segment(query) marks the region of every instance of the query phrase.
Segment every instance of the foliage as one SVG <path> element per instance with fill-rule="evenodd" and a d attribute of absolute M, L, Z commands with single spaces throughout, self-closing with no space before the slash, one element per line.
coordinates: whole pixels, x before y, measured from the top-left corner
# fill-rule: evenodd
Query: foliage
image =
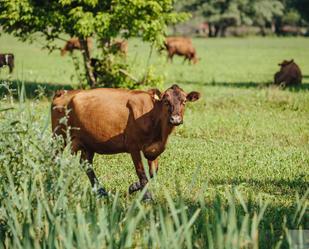
<path fill-rule="evenodd" d="M 15 1 L 7 0 L 2 0 L 0 7 L 0 25 L 4 31 L 12 34 L 24 40 L 29 40 L 33 39 L 35 34 L 40 33 L 46 40 L 44 44 L 52 50 L 56 49 L 55 46 L 50 45 L 51 42 L 65 34 L 71 37 L 79 37 L 82 45 L 84 66 L 87 78 L 87 81 L 90 86 L 95 86 L 95 79 L 90 64 L 90 52 L 86 40 L 87 37 L 91 37 L 95 35 L 99 40 L 112 38 L 120 35 L 126 38 L 137 35 L 141 36 L 143 40 L 158 44 L 162 43 L 165 30 L 167 25 L 171 23 L 175 23 L 186 18 L 185 14 L 173 12 L 172 0 L 153 0 L 149 1 L 131 0 L 100 1 L 94 0 L 85 0 L 81 1 L 71 0 L 44 1 L 20 0 Z"/>
<path fill-rule="evenodd" d="M 308 25 L 309 19 L 309 2 L 306 0 L 284 0 L 287 11 L 286 12 L 294 11 L 298 11 L 297 12 Z"/>
<path fill-rule="evenodd" d="M 154 67 L 151 65 L 146 65 L 146 72 L 138 78 L 130 73 L 132 69 L 124 58 L 125 55 L 122 54 L 118 51 L 114 52 L 110 51 L 105 48 L 103 51 L 103 55 L 101 59 L 97 59 L 94 65 L 94 71 L 96 75 L 98 85 L 105 87 L 127 88 L 131 89 L 145 87 L 153 87 L 162 88 L 164 79 L 163 75 L 156 75 Z"/>
<path fill-rule="evenodd" d="M 193 11 L 197 13 L 197 15 L 202 15 L 209 24 L 210 26 L 210 36 L 220 36 L 218 35 L 224 36 L 227 27 L 235 25 L 239 25 L 244 23 L 247 24 L 251 24 L 251 20 L 247 14 L 248 2 L 247 0 L 232 0 L 234 1 L 226 0 L 220 1 L 214 0 L 208 1 L 196 0 L 192 0 L 185 5 L 185 9 Z"/>
<path fill-rule="evenodd" d="M 285 14 L 282 18 L 282 23 L 289 25 L 295 26 L 299 25 L 301 20 L 301 16 L 300 16 L 299 12 L 298 12 L 294 10 L 291 10 Z"/>
<path fill-rule="evenodd" d="M 271 27 L 274 29 L 274 23 L 277 27 L 276 32 L 280 32 L 279 26 L 286 24 L 293 25 L 306 25 L 306 23 L 309 19 L 308 17 L 309 9 L 308 1 L 304 0 L 227 0 L 219 1 L 213 0 L 209 1 L 195 0 L 189 0 L 191 1 L 177 3 L 176 8 L 187 10 L 193 12 L 195 17 L 203 17 L 203 20 L 209 23 L 210 27 L 210 36 L 224 36 L 227 27 L 231 26 L 248 25 L 246 26 L 255 25 L 261 28 L 261 34 L 266 35 L 265 27 Z"/>
<path fill-rule="evenodd" d="M 253 0 L 251 1 L 252 7 L 252 12 L 253 22 L 258 26 L 263 27 L 261 28 L 266 27 L 267 24 L 271 24 L 274 21 L 275 17 L 282 16 L 283 14 L 283 6 L 281 2 L 277 0 L 270 0 L 272 1 L 266 0 L 259 0 L 257 1 Z"/>

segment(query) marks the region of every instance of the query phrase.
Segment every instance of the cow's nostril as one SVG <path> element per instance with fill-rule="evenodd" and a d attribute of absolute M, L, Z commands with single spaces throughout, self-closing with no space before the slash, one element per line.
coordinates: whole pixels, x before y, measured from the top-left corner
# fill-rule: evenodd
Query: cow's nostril
<path fill-rule="evenodd" d="M 178 125 L 183 123 L 183 122 L 182 118 L 178 115 L 174 115 L 170 117 L 170 123 L 174 125 Z"/>

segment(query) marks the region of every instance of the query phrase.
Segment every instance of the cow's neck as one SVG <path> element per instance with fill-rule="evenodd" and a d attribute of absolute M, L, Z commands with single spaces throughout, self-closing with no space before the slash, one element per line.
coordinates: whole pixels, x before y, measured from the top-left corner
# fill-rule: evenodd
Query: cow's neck
<path fill-rule="evenodd" d="M 153 137 L 149 144 L 145 147 L 143 151 L 147 159 L 148 158 L 155 158 L 163 152 L 169 135 L 170 135 L 174 128 L 174 126 L 170 125 L 168 121 L 169 114 L 165 113 L 164 112 L 163 103 L 159 102 L 157 102 L 154 107 L 153 115 L 152 120 L 153 118 L 153 123 L 154 125 L 152 130 L 157 132 L 155 133 Z"/>

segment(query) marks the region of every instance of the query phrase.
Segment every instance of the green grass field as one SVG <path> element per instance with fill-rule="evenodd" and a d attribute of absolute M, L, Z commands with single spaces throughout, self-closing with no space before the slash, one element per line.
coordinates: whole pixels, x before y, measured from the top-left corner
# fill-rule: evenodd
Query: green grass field
<path fill-rule="evenodd" d="M 183 64 L 181 58 L 175 58 L 173 64 L 167 63 L 165 57 L 153 52 L 149 64 L 156 66 L 156 71 L 166 77 L 166 88 L 176 81 L 185 91 L 196 90 L 202 92 L 202 99 L 187 106 L 183 125 L 178 127 L 170 139 L 166 150 L 159 158 L 159 171 L 157 177 L 150 185 L 156 200 L 153 206 L 145 206 L 142 226 L 148 227 L 144 223 L 154 215 L 161 222 L 161 211 L 168 216 L 167 210 L 171 211 L 172 223 L 178 228 L 174 211 L 181 216 L 181 203 L 186 206 L 188 220 L 199 207 L 200 213 L 194 224 L 190 228 L 191 234 L 185 236 L 184 244 L 178 244 L 173 248 L 211 248 L 208 229 L 213 232 L 215 248 L 221 248 L 219 236 L 229 236 L 229 222 L 234 223 L 229 219 L 231 212 L 229 198 L 233 195 L 237 214 L 236 226 L 241 232 L 241 225 L 245 216 L 238 217 L 245 212 L 253 225 L 253 213 L 261 210 L 261 203 L 268 203 L 264 216 L 259 225 L 261 236 L 259 237 L 260 247 L 274 248 L 286 228 L 301 228 L 309 229 L 307 204 L 308 200 L 303 202 L 301 220 L 296 224 L 294 217 L 299 210 L 297 196 L 304 197 L 309 188 L 309 40 L 304 38 L 249 38 L 243 39 L 230 38 L 226 39 L 194 39 L 193 42 L 202 61 L 196 65 Z M 14 182 L 14 178 L 28 182 L 31 177 L 35 177 L 33 167 L 47 172 L 44 179 L 50 174 L 55 182 L 50 181 L 51 187 L 57 180 L 56 173 L 51 173 L 49 167 L 55 167 L 48 153 L 50 149 L 49 97 L 36 97 L 34 92 L 32 98 L 21 104 L 7 96 L 0 101 L 0 110 L 11 107 L 16 109 L 0 112 L 0 126 L 4 133 L 0 135 L 0 164 L 3 182 L 8 181 L 7 185 L 0 183 L 3 194 L 0 199 L 3 203 L 20 195 L 20 199 L 32 192 L 21 187 L 22 183 Z M 38 84 L 49 89 L 52 84 L 54 88 L 71 85 L 76 88 L 76 80 L 73 76 L 74 72 L 70 57 L 61 57 L 59 52 L 50 54 L 40 49 L 40 45 L 22 43 L 7 35 L 1 35 L 0 40 L 0 52 L 13 52 L 16 57 L 16 70 L 12 76 L 8 78 L 6 68 L 0 71 L 1 83 L 19 80 L 32 87 Z M 119 210 L 129 210 L 137 195 L 128 197 L 127 188 L 137 178 L 129 155 L 120 154 L 105 156 L 96 155 L 94 163 L 95 171 L 106 188 L 115 194 L 119 194 Z M 64 213 L 85 211 L 85 225 L 92 222 L 87 218 L 94 202 L 89 198 L 90 185 L 86 176 L 78 167 L 78 160 L 67 153 L 55 165 L 67 165 L 63 168 L 72 170 L 71 187 L 65 185 L 64 190 L 71 190 L 76 194 L 58 191 L 66 196 Z M 298 63 L 304 76 L 302 87 L 282 89 L 265 84 L 272 82 L 273 74 L 280 68 L 276 65 L 283 60 L 293 58 Z M 133 38 L 129 43 L 129 51 L 128 62 L 133 64 L 135 75 L 140 76 L 145 72 L 150 50 L 149 45 Z M 159 224 L 158 230 L 148 230 L 159 232 L 158 243 L 153 242 L 149 246 L 169 248 L 169 233 L 164 233 L 164 226 Z M 133 247 L 139 247 L 138 240 L 148 241 L 147 233 L 140 228 L 130 237 L 134 242 L 127 244 Z M 222 227 L 221 234 L 212 226 L 204 228 L 205 223 L 219 220 Z M 223 248 L 257 248 L 251 233 L 252 244 L 232 245 Z M 218 217 L 209 210 L 218 208 L 218 197 L 223 202 L 218 220 L 210 217 Z M 107 204 L 103 201 L 93 213 L 99 214 Z M 175 201 L 177 208 L 173 209 L 166 193 Z M 16 189 L 16 196 L 6 192 L 5 188 Z M 11 169 L 13 176 L 9 182 L 6 169 Z M 119 219 L 126 218 L 126 211 L 119 211 Z M 264 237 L 268 232 L 273 235 L 273 241 Z M 82 248 L 81 244 L 74 247 L 64 246 L 59 248 Z M 117 233 L 122 238 L 123 225 Z M 82 211 L 74 209 L 77 202 Z M 24 129 L 28 132 L 22 133 L 13 133 Z M 150 224 L 156 226 L 156 222 L 151 220 Z M 69 166 L 71 161 L 76 167 Z M 119 243 L 119 247 L 126 245 Z"/>

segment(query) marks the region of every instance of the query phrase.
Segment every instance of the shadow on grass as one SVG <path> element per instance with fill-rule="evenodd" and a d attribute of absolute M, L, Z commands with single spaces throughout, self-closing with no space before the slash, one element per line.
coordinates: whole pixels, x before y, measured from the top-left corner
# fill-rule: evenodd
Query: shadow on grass
<path fill-rule="evenodd" d="M 71 85 L 67 84 L 48 83 L 22 81 L 16 80 L 0 80 L 0 97 L 4 96 L 6 94 L 10 91 L 13 95 L 16 98 L 23 88 L 24 88 L 26 95 L 27 98 L 34 98 L 42 94 L 49 97 L 52 96 L 55 91 L 58 90 L 64 89 L 65 90 L 72 90 L 73 88 Z"/>
<path fill-rule="evenodd" d="M 263 89 L 271 87 L 277 87 L 286 90 L 298 92 L 298 91 L 309 90 L 309 84 L 303 84 L 295 86 L 290 86 L 283 88 L 280 87 L 269 82 L 265 83 L 247 82 L 205 82 L 187 81 L 179 81 L 180 84 L 190 84 L 204 86 L 217 86 L 222 87 L 241 88 L 248 89 L 250 88 Z"/>
<path fill-rule="evenodd" d="M 308 225 L 306 219 L 307 215 L 303 215 L 299 221 L 294 217 L 299 218 L 300 212 L 297 213 L 297 202 L 284 205 L 274 201 L 268 201 L 259 202 L 262 200 L 256 196 L 248 196 L 241 200 L 233 195 L 229 196 L 234 200 L 232 206 L 229 205 L 227 201 L 228 196 L 216 195 L 213 199 L 205 198 L 195 202 L 185 198 L 178 194 L 176 198 L 173 198 L 174 204 L 177 208 L 184 202 L 186 204 L 190 218 L 197 209 L 201 210 L 193 226 L 193 241 L 200 241 L 202 244 L 201 248 L 209 248 L 208 234 L 212 232 L 212 237 L 216 238 L 216 231 L 218 227 L 216 225 L 220 224 L 224 232 L 227 233 L 225 223 L 226 221 L 228 227 L 229 223 L 234 221 L 226 215 L 235 207 L 235 217 L 239 226 L 244 219 L 245 214 L 250 216 L 251 218 L 262 210 L 262 203 L 266 204 L 266 208 L 259 225 L 259 248 L 274 248 L 277 243 L 285 234 L 285 229 L 297 229 L 301 226 L 306 229 L 308 229 Z M 162 201 L 155 204 L 159 207 L 163 208 L 163 212 L 168 213 L 165 209 L 166 202 Z M 289 248 L 285 238 L 280 248 Z M 244 201 L 246 209 L 242 204 L 242 201 Z"/>
<path fill-rule="evenodd" d="M 250 185 L 252 187 L 257 189 L 271 189 L 271 192 L 275 191 L 278 195 L 279 192 L 282 195 L 294 195 L 296 191 L 299 195 L 304 195 L 308 188 L 308 182 L 305 178 L 305 175 L 300 175 L 292 179 L 276 179 L 278 180 L 270 179 L 255 179 L 251 178 L 247 179 L 244 178 L 220 180 L 213 180 L 209 182 L 214 185 L 232 185 L 236 186 L 244 184 Z"/>
<path fill-rule="evenodd" d="M 23 87 L 24 87 L 26 94 L 27 98 L 35 98 L 42 94 L 48 97 L 52 96 L 55 91 L 63 89 L 66 90 L 71 90 L 73 89 L 72 85 L 59 83 L 37 82 L 30 81 L 10 80 L 0 80 L 0 97 L 1 97 L 8 93 L 7 85 L 11 91 L 16 98 Z M 263 89 L 271 87 L 277 87 L 270 83 L 242 82 L 229 83 L 225 82 L 207 82 L 185 81 L 181 81 L 177 83 L 184 84 L 190 84 L 204 86 L 214 86 L 235 88 L 251 89 L 249 88 Z M 290 86 L 285 88 L 285 90 L 296 92 L 307 90 L 309 90 L 309 84 L 303 84 L 299 86 Z M 303 76 L 309 78 L 309 74 L 308 76 Z"/>

